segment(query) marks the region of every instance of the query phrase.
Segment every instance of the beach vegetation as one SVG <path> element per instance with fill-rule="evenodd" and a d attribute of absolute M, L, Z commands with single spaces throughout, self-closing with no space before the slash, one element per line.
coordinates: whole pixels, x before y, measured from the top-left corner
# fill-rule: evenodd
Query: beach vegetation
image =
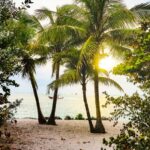
<path fill-rule="evenodd" d="M 80 113 L 76 115 L 75 120 L 85 120 L 85 119 L 81 113 Z"/>
<path fill-rule="evenodd" d="M 13 116 L 14 110 L 20 103 L 20 100 L 16 100 L 15 102 L 10 102 L 8 99 L 11 94 L 10 86 L 11 87 L 16 87 L 20 86 L 16 83 L 16 81 L 11 78 L 18 73 L 20 71 L 21 67 L 18 62 L 19 62 L 19 60 L 17 56 L 19 53 L 19 52 L 16 48 L 15 42 L 13 38 L 13 36 L 16 34 L 11 30 L 10 25 L 12 21 L 13 23 L 13 20 L 17 20 L 20 12 L 19 11 L 14 5 L 11 1 L 7 0 L 3 1 L 0 1 L 0 22 L 1 20 L 0 29 L 0 125 L 2 125 L 9 119 Z"/>
<path fill-rule="evenodd" d="M 125 150 L 123 149 L 133 150 L 131 149 L 140 150 L 144 149 L 146 150 L 150 149 L 150 123 L 149 111 L 150 109 L 150 90 L 149 92 L 150 87 L 149 82 L 150 78 L 148 69 L 149 71 L 150 53 L 149 45 L 150 43 L 150 37 L 149 39 L 150 34 L 149 25 L 148 27 L 147 22 L 143 28 L 143 24 L 145 20 L 141 23 L 141 25 L 137 39 L 136 39 L 130 43 L 133 44 L 133 42 L 135 46 L 134 50 L 127 54 L 124 61 L 116 67 L 114 69 L 114 73 L 117 74 L 121 75 L 125 75 L 127 76 L 129 81 L 134 83 L 135 84 L 141 89 L 141 93 L 137 92 L 130 96 L 126 94 L 123 96 L 117 97 L 113 97 L 105 93 L 107 100 L 105 107 L 106 106 L 110 104 L 114 104 L 114 111 L 110 114 L 112 114 L 112 118 L 115 120 L 115 124 L 117 124 L 120 118 L 125 118 L 128 120 L 124 124 L 119 135 L 116 136 L 118 137 L 112 137 L 111 136 L 109 140 L 104 139 L 104 144 L 108 146 L 114 147 L 114 149 L 119 150 Z M 144 7 L 144 5 L 139 5 L 138 7 L 136 6 L 135 8 L 140 8 L 140 6 Z M 147 8 L 150 6 L 146 4 L 145 7 Z"/>
<path fill-rule="evenodd" d="M 64 119 L 65 120 L 74 120 L 74 118 L 69 115 L 66 115 Z"/>

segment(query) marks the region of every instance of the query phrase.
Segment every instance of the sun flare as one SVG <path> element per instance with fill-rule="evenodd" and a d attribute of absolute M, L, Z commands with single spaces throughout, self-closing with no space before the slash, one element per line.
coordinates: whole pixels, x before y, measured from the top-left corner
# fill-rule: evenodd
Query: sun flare
<path fill-rule="evenodd" d="M 109 71 L 113 69 L 113 67 L 117 65 L 117 63 L 115 59 L 110 56 L 107 57 L 99 61 L 99 67 L 105 69 Z"/>

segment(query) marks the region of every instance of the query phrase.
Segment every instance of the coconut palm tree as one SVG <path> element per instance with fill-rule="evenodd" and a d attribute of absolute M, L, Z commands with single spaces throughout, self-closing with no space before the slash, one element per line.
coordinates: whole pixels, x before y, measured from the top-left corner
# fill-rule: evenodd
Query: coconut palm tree
<path fill-rule="evenodd" d="M 37 84 L 34 74 L 36 73 L 36 70 L 35 69 L 36 65 L 40 64 L 45 63 L 46 59 L 44 57 L 38 58 L 34 58 L 31 56 L 32 55 L 27 53 L 23 55 L 22 56 L 21 62 L 22 66 L 22 76 L 23 78 L 28 77 L 31 83 L 34 95 L 36 102 L 37 109 L 38 115 L 38 120 L 39 124 L 46 124 L 46 121 L 42 113 L 41 109 L 38 95 L 37 90 L 38 87 Z"/>
<path fill-rule="evenodd" d="M 81 60 L 86 57 L 86 59 L 90 58 L 92 62 L 94 71 L 94 86 L 95 94 L 96 114 L 97 118 L 96 123 L 95 130 L 100 133 L 105 133 L 105 131 L 101 118 L 100 106 L 99 97 L 99 82 L 98 84 L 99 79 L 99 75 L 98 71 L 99 67 L 99 53 L 103 54 L 104 48 L 105 46 L 109 44 L 111 45 L 113 43 L 115 48 L 116 47 L 118 46 L 122 51 L 123 49 L 118 43 L 120 43 L 116 41 L 119 39 L 118 34 L 120 30 L 127 28 L 127 24 L 135 22 L 134 21 L 134 16 L 120 1 L 112 0 L 111 1 L 107 0 L 77 0 L 77 4 L 79 3 L 78 7 L 82 6 L 86 12 L 85 14 L 84 12 L 84 16 L 87 21 L 87 26 L 89 33 L 89 37 L 84 44 L 83 49 L 82 47 Z M 124 46 L 124 50 L 128 50 L 129 49 L 125 47 Z M 110 40 L 114 42 L 109 42 Z"/>
<path fill-rule="evenodd" d="M 78 64 L 80 57 L 80 53 L 81 51 L 74 49 L 73 49 L 68 53 L 67 54 L 63 53 L 60 54 L 56 57 L 60 57 L 63 59 L 63 63 L 64 63 L 67 69 L 66 70 L 60 77 L 59 80 L 56 80 L 49 84 L 48 89 L 55 89 L 55 87 L 65 86 L 69 84 L 75 84 L 80 83 L 82 87 L 83 95 L 83 99 L 87 116 L 91 133 L 95 133 L 96 132 L 93 125 L 91 118 L 90 112 L 87 100 L 86 91 L 87 82 L 90 80 L 93 80 L 94 76 L 94 71 L 92 66 L 89 62 L 85 61 L 81 62 L 83 63 L 82 68 L 78 69 Z M 114 81 L 108 77 L 108 73 L 105 69 L 100 68 L 98 69 L 100 77 L 99 75 L 98 79 L 100 79 L 97 81 L 106 85 L 112 85 L 116 87 L 120 90 L 122 90 L 122 88 Z M 86 62 L 86 66 L 85 64 Z M 103 56 L 104 58 L 104 55 Z M 102 59 L 102 56 L 101 57 Z"/>
<path fill-rule="evenodd" d="M 79 51 L 75 49 L 71 49 L 67 54 L 62 52 L 63 53 L 61 53 L 55 57 L 55 59 L 59 57 L 61 57 L 63 60 L 63 65 L 64 63 L 67 69 L 63 75 L 61 75 L 59 79 L 54 81 L 50 84 L 48 85 L 48 89 L 54 89 L 55 87 L 64 86 L 70 84 L 80 83 L 82 86 L 83 95 L 83 99 L 87 116 L 89 124 L 91 134 L 92 133 L 94 132 L 94 127 L 92 122 L 89 108 L 87 100 L 86 91 L 86 86 L 88 77 L 87 68 L 88 67 L 82 67 L 82 68 L 78 73 L 77 71 L 77 67 L 80 51 Z"/>
<path fill-rule="evenodd" d="M 52 59 L 52 66 L 53 70 L 52 75 L 56 74 L 55 75 L 55 79 L 57 80 L 59 79 L 60 71 L 60 66 L 61 58 L 56 61 L 54 61 L 53 57 L 54 55 L 63 51 L 67 51 L 71 46 L 75 45 L 81 41 L 81 38 L 80 38 L 84 33 L 83 27 L 82 29 L 81 27 L 83 23 L 82 22 L 77 20 L 72 14 L 72 7 L 70 4 L 69 8 L 67 5 L 57 9 L 56 13 L 45 8 L 37 10 L 37 15 L 39 19 L 43 19 L 48 18 L 50 22 L 48 26 L 39 34 L 38 39 L 39 39 L 38 42 L 43 43 L 49 45 L 49 50 L 47 54 L 48 56 L 49 54 Z M 57 103 L 58 93 L 58 87 L 56 87 L 54 91 L 52 108 L 50 116 L 48 120 L 48 124 L 55 125 L 56 125 L 55 118 L 56 107 Z"/>
<path fill-rule="evenodd" d="M 35 75 L 36 71 L 35 69 L 36 65 L 40 65 L 41 64 L 46 63 L 46 57 L 37 57 L 37 54 L 34 54 L 30 48 L 32 47 L 28 45 L 31 45 L 32 38 L 35 36 L 37 28 L 37 24 L 33 18 L 34 17 L 30 16 L 26 13 L 21 13 L 19 17 L 19 20 L 12 25 L 10 25 L 14 27 L 15 36 L 14 38 L 16 47 L 18 48 L 19 53 L 17 53 L 21 56 L 18 56 L 20 60 L 21 67 L 21 71 L 23 78 L 28 77 L 31 83 L 34 95 L 36 102 L 37 110 L 38 114 L 38 118 L 39 124 L 45 124 L 46 122 L 41 110 L 39 99 L 37 91 L 37 83 L 35 79 Z"/>

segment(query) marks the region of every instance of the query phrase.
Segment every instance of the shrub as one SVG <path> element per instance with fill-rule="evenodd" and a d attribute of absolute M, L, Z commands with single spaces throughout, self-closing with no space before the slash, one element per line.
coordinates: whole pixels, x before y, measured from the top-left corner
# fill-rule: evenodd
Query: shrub
<path fill-rule="evenodd" d="M 81 113 L 77 114 L 77 116 L 75 118 L 75 120 L 85 120 L 85 119 Z"/>
<path fill-rule="evenodd" d="M 62 120 L 62 118 L 58 116 L 55 116 L 55 119 L 60 120 Z"/>
<path fill-rule="evenodd" d="M 0 107 L 0 126 L 4 124 L 8 119 L 12 119 L 13 118 L 15 113 L 17 110 L 17 108 L 20 104 L 22 100 L 16 100 L 15 102 L 9 103 L 11 102 L 4 103 L 2 104 L 1 102 Z"/>
<path fill-rule="evenodd" d="M 107 101 L 105 106 L 107 106 L 109 104 L 114 104 L 115 106 L 114 112 L 111 113 L 113 117 L 114 120 L 116 121 L 115 124 L 117 123 L 119 118 L 125 117 L 129 119 L 128 123 L 124 124 L 122 129 L 121 130 L 120 134 L 116 137 L 109 137 L 111 138 L 107 141 L 105 138 L 103 141 L 104 144 L 108 146 L 114 146 L 114 150 L 149 150 L 150 148 L 150 101 L 150 95 L 145 95 L 141 97 L 136 93 L 131 96 L 125 95 L 117 98 L 111 97 L 105 93 L 106 95 Z"/>
<path fill-rule="evenodd" d="M 72 120 L 74 119 L 70 116 L 69 115 L 65 116 L 64 120 Z"/>

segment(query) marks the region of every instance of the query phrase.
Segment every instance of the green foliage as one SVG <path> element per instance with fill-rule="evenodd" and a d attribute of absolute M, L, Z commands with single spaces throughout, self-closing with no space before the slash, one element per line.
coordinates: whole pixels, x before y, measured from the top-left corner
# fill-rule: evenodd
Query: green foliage
<path fill-rule="evenodd" d="M 0 126 L 4 124 L 6 120 L 11 119 L 13 118 L 15 113 L 17 112 L 17 108 L 20 104 L 22 100 L 17 100 L 13 102 L 6 102 L 8 103 L 4 102 L 3 105 L 1 100 L 0 109 Z M 1 99 L 2 101 L 2 96 Z"/>
<path fill-rule="evenodd" d="M 76 115 L 75 120 L 85 120 L 85 119 L 81 113 L 80 113 Z"/>
<path fill-rule="evenodd" d="M 150 3 L 148 2 L 146 3 L 142 3 L 138 5 L 137 5 L 130 10 L 134 13 L 135 13 L 135 15 L 137 16 L 137 20 L 140 21 L 138 22 L 142 24 L 141 28 L 144 30 L 145 30 L 149 27 L 150 27 L 149 21 L 150 19 Z"/>
<path fill-rule="evenodd" d="M 12 18 L 16 18 L 18 16 L 18 12 L 19 12 L 17 8 L 16 9 L 14 2 L 13 4 L 11 0 L 1 0 L 0 3 L 0 18 L 1 24 L 6 23 L 8 19 Z"/>
<path fill-rule="evenodd" d="M 64 120 L 73 120 L 75 118 L 70 117 L 72 116 L 66 115 L 68 116 L 65 116 Z"/>
<path fill-rule="evenodd" d="M 19 57 L 19 53 L 20 53 L 18 49 L 16 49 L 14 41 L 14 36 L 15 34 L 9 27 L 11 21 L 11 24 L 13 19 L 16 20 L 16 12 L 17 14 L 19 13 L 17 9 L 18 8 L 15 8 L 13 3 L 11 1 L 7 0 L 3 1 L 0 2 L 0 14 L 1 18 L 0 31 L 0 89 L 2 93 L 1 94 L 6 98 L 10 95 L 10 91 L 8 87 L 11 86 L 18 86 L 15 81 L 10 79 L 10 77 L 16 74 L 20 69 L 20 65 L 18 64 L 19 60 L 18 55 Z"/>
<path fill-rule="evenodd" d="M 132 150 L 149 150 L 150 148 L 150 119 L 149 115 L 150 111 L 150 72 L 149 74 L 150 66 L 150 34 L 149 27 L 146 20 L 146 22 L 141 22 L 141 29 L 144 29 L 138 31 L 136 37 L 138 38 L 133 38 L 133 39 L 130 43 L 130 45 L 132 45 L 134 49 L 133 50 L 126 53 L 125 58 L 123 63 L 114 68 L 113 72 L 116 74 L 122 75 L 126 75 L 127 76 L 129 81 L 133 82 L 134 84 L 138 84 L 145 94 L 141 96 L 137 93 L 135 93 L 131 96 L 126 95 L 118 97 L 112 97 L 105 93 L 107 101 L 105 105 L 105 107 L 110 104 L 114 105 L 114 110 L 111 114 L 116 124 L 117 124 L 119 118 L 126 118 L 128 119 L 128 123 L 124 124 L 119 135 L 116 136 L 118 137 L 110 137 L 109 141 L 108 142 L 105 138 L 103 141 L 104 144 L 111 147 L 114 147 L 115 150 L 125 150 L 123 149 Z M 139 9 L 140 5 L 136 8 L 135 6 L 135 9 Z M 141 7 L 145 7 L 144 3 Z M 147 4 L 146 9 L 150 6 L 148 5 Z"/>
<path fill-rule="evenodd" d="M 111 136 L 109 143 L 107 140 L 103 139 L 103 143 L 108 146 L 113 146 L 114 150 L 134 150 L 132 149 L 137 150 L 149 150 L 150 148 L 150 137 L 145 136 L 137 134 L 132 128 L 130 130 L 129 126 L 125 126 L 123 130 L 121 132 L 116 138 L 112 137 Z M 103 150 L 103 148 L 101 149 Z"/>
<path fill-rule="evenodd" d="M 18 87 L 18 85 L 15 81 L 11 79 L 11 77 L 17 74 L 21 69 L 21 67 L 19 63 L 20 62 L 20 58 L 19 57 L 21 53 L 19 49 L 16 46 L 15 35 L 14 28 L 15 27 L 11 26 L 14 22 L 16 22 L 19 17 L 20 13 L 20 12 L 10 0 L 4 0 L 0 1 L 0 22 L 1 20 L 0 29 L 0 125 L 1 125 L 7 120 L 13 117 L 14 112 L 15 114 L 16 108 L 20 103 L 22 101 L 16 100 L 17 101 L 11 103 L 8 101 L 8 97 L 11 93 L 10 88 L 10 86 L 13 86 Z"/>
<path fill-rule="evenodd" d="M 150 84 L 150 72 L 149 74 L 150 68 L 150 32 L 147 28 L 147 32 L 142 32 L 141 35 L 140 33 L 136 42 L 136 48 L 127 55 L 125 61 L 116 67 L 113 72 L 116 74 L 125 75 L 126 75 L 129 77 L 128 79 L 136 84 L 136 83 L 140 83 L 140 86 L 142 89 L 149 90 Z"/>
<path fill-rule="evenodd" d="M 114 112 L 111 113 L 114 120 L 116 120 L 115 124 L 117 124 L 118 119 L 121 118 L 128 118 L 128 123 L 124 124 L 123 129 L 121 129 L 121 133 L 116 137 L 111 137 L 109 141 L 108 142 L 105 138 L 104 141 L 103 141 L 105 145 L 114 146 L 114 149 L 117 150 L 122 150 L 126 149 L 131 150 L 135 149 L 136 150 L 149 150 L 150 148 L 150 119 L 149 115 L 150 111 L 150 104 L 149 99 L 150 101 L 150 97 L 149 95 L 145 95 L 142 97 L 140 97 L 138 93 L 136 93 L 131 96 L 126 95 L 119 97 L 115 98 L 110 96 L 106 93 L 105 93 L 107 101 L 105 106 L 112 104 L 114 105 Z"/>

